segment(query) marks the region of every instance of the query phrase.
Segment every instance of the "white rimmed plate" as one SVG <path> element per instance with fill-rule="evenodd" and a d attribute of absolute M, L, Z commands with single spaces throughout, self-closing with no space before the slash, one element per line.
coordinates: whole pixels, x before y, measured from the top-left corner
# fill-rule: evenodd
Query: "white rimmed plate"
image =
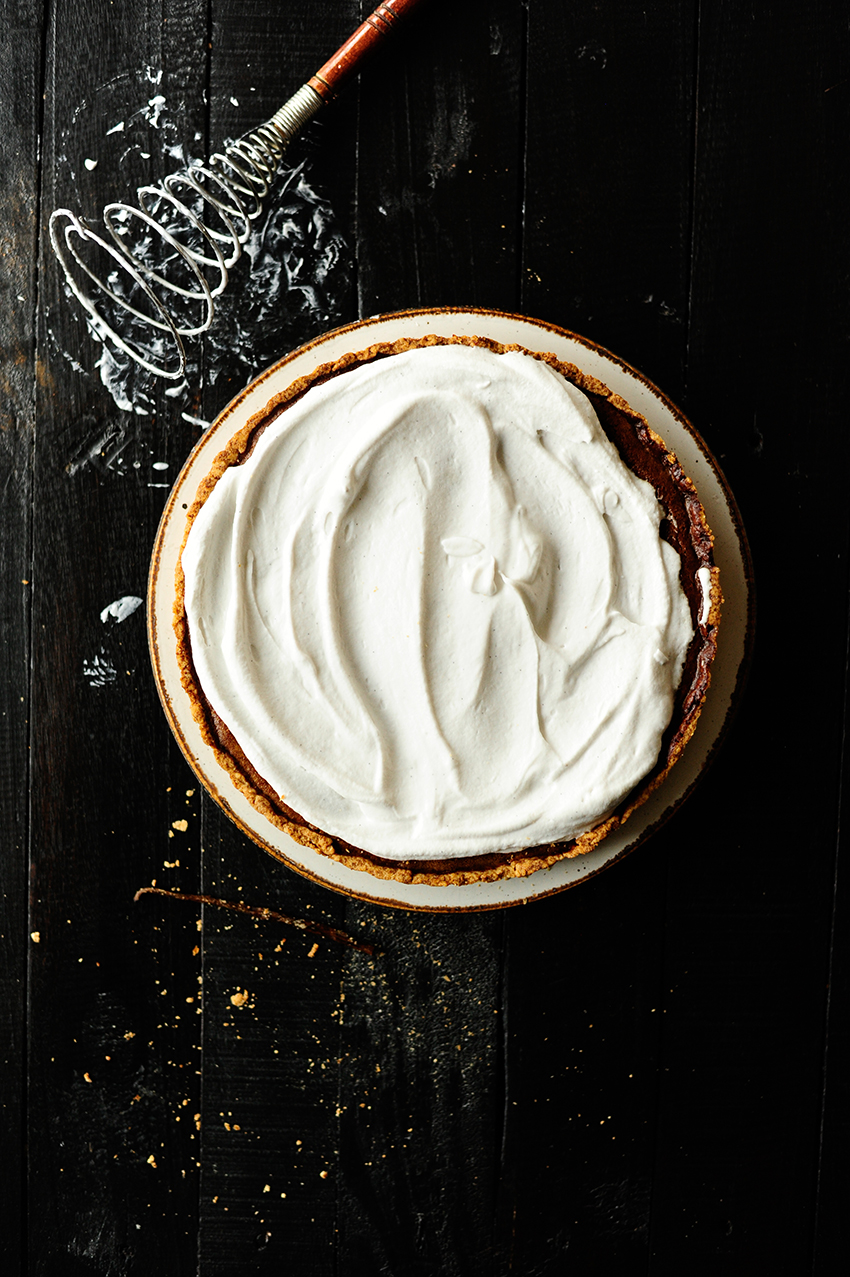
<path fill-rule="evenodd" d="M 648 380 L 611 353 L 581 337 L 541 321 L 495 311 L 447 309 L 405 311 L 362 321 L 320 336 L 270 367 L 230 403 L 192 451 L 169 496 L 154 546 L 148 593 L 148 628 L 154 674 L 164 710 L 181 749 L 203 785 L 240 829 L 269 853 L 302 874 L 343 893 L 385 905 L 431 911 L 482 910 L 513 905 L 574 886 L 626 855 L 676 810 L 703 773 L 722 736 L 741 689 L 752 638 L 751 568 L 746 541 L 733 497 L 715 461 L 690 423 Z M 715 551 L 724 597 L 722 624 L 709 692 L 695 733 L 681 759 L 666 780 L 628 822 L 588 855 L 560 862 L 525 878 L 462 886 L 431 887 L 378 879 L 301 846 L 258 813 L 236 788 L 200 734 L 181 683 L 172 620 L 175 572 L 186 529 L 188 512 L 219 451 L 276 394 L 320 365 L 378 342 L 429 335 L 476 335 L 552 354 L 604 382 L 637 409 L 677 455 L 696 486 L 715 537 Z"/>

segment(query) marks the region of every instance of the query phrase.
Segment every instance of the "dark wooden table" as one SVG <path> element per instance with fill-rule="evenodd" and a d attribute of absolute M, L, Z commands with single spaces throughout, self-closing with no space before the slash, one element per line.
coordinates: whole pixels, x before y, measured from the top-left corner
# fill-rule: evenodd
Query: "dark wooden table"
<path fill-rule="evenodd" d="M 388 52 L 293 144 L 268 207 L 273 220 L 254 272 L 236 272 L 218 331 L 199 344 L 183 391 L 120 367 L 101 377 L 101 350 L 65 293 L 45 228 L 57 206 L 88 215 L 266 119 L 340 44 L 362 17 L 356 0 L 57 0 L 5 0 L 0 29 L 2 646 L 2 1159 L 0 1244 L 7 1274 L 397 1275 L 832 1274 L 848 1248 L 848 908 L 839 871 L 847 653 L 850 40 L 846 5 L 612 0 L 426 0 Z M 587 335 L 639 368 L 688 413 L 725 470 L 749 533 L 758 592 L 757 637 L 748 688 L 720 757 L 679 815 L 629 859 L 570 892 L 513 910 L 455 916 L 406 913 L 347 900 L 277 864 L 241 835 L 203 794 L 169 734 L 150 671 L 142 606 L 151 547 L 168 488 L 203 427 L 263 365 L 322 330 L 381 311 L 449 303 L 523 312 Z M 377 958 L 274 923 L 134 892 L 151 884 L 274 908 L 372 941 Z"/>

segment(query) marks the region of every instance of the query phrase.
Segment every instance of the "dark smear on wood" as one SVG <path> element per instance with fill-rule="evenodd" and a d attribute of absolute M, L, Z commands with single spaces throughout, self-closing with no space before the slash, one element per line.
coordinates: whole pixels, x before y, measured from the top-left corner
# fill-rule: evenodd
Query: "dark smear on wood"
<path fill-rule="evenodd" d="M 373 956 L 379 952 L 373 945 L 356 940 L 344 932 L 317 922 L 313 922 L 288 916 L 267 907 L 249 905 L 243 902 L 226 900 L 206 895 L 178 892 L 153 886 L 140 888 L 134 895 L 134 901 L 138 901 L 142 895 L 156 895 L 188 903 L 192 902 L 231 911 L 262 920 L 275 921 L 302 931 L 312 933 L 337 944 L 359 950 Z"/>

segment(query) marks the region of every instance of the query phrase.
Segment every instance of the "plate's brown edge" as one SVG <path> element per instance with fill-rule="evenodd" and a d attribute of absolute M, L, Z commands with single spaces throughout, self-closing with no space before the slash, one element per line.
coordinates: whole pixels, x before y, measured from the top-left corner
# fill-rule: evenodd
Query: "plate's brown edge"
<path fill-rule="evenodd" d="M 163 510 L 154 541 L 147 587 L 147 622 L 149 649 L 157 692 L 167 720 L 184 757 L 202 785 L 243 835 L 292 871 L 343 896 L 394 909 L 430 913 L 488 912 L 520 906 L 576 888 L 618 863 L 652 837 L 672 817 L 700 783 L 725 740 L 738 709 L 749 673 L 755 641 L 756 603 L 752 555 L 740 511 L 721 466 L 687 416 L 643 373 L 599 343 L 548 321 L 511 312 L 485 308 L 454 306 L 435 308 L 422 307 L 377 314 L 322 333 L 270 365 L 229 402 L 195 444 L 180 471 Z M 451 316 L 455 314 L 477 315 L 521 323 L 575 342 L 611 361 L 640 383 L 661 403 L 692 438 L 712 469 L 726 503 L 741 553 L 747 596 L 744 648 L 725 717 L 696 777 L 655 822 L 645 828 L 635 840 L 596 868 L 566 883 L 509 900 L 472 905 L 434 905 L 404 902 L 337 884 L 288 857 L 246 825 L 202 770 L 186 741 L 165 686 L 158 653 L 155 599 L 164 534 L 180 498 L 182 487 L 198 451 L 220 430 L 248 395 L 290 363 L 336 338 L 377 324 L 408 318 Z"/>

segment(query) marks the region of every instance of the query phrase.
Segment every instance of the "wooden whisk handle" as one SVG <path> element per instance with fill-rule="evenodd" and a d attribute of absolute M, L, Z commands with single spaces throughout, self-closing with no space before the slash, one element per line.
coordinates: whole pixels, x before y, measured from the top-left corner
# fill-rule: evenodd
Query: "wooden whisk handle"
<path fill-rule="evenodd" d="M 334 98 L 348 80 L 359 72 L 362 63 L 395 27 L 415 6 L 420 0 L 383 0 L 375 10 L 328 61 L 308 81 L 309 86 L 326 101 Z"/>

